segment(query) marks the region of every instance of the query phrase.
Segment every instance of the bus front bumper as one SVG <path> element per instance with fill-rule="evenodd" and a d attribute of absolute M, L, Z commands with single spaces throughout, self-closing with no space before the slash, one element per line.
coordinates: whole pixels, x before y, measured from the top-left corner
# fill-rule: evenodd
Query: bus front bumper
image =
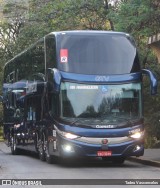
<path fill-rule="evenodd" d="M 144 153 L 144 140 L 142 139 L 130 139 L 126 137 L 125 139 L 120 139 L 114 138 L 109 140 L 108 144 L 102 144 L 103 140 L 104 139 L 98 138 L 96 138 L 90 141 L 90 140 L 85 141 L 84 139 L 76 140 L 67 139 L 61 136 L 57 136 L 57 152 L 59 156 L 66 157 L 106 157 L 110 158 L 113 157 L 117 157 L 142 156 Z"/>

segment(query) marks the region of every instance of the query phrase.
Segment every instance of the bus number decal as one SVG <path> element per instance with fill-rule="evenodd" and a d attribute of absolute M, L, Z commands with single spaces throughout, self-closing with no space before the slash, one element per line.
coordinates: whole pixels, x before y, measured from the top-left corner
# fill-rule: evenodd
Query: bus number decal
<path fill-rule="evenodd" d="M 68 63 L 68 49 L 61 49 L 60 52 L 60 62 L 63 63 Z"/>
<path fill-rule="evenodd" d="M 95 81 L 104 82 L 110 81 L 109 80 L 109 76 L 96 76 L 95 79 Z"/>

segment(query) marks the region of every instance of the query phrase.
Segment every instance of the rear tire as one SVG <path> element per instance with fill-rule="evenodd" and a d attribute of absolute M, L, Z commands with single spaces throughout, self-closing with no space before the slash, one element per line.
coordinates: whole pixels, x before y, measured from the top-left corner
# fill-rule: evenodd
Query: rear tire
<path fill-rule="evenodd" d="M 42 136 L 38 141 L 38 149 L 39 157 L 41 161 L 45 161 L 46 160 L 45 151 L 45 136 L 43 133 Z"/>
<path fill-rule="evenodd" d="M 39 137 L 37 132 L 35 135 L 35 149 L 38 154 L 39 152 L 39 144 L 38 146 L 39 142 Z"/>

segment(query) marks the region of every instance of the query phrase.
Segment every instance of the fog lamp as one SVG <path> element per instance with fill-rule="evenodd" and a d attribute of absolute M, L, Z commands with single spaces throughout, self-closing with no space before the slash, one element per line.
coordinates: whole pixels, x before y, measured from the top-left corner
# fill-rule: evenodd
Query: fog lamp
<path fill-rule="evenodd" d="M 66 152 L 74 152 L 74 150 L 72 146 L 68 144 L 64 145 L 62 145 L 63 150 Z"/>
<path fill-rule="evenodd" d="M 134 147 L 134 151 L 133 149 L 134 152 L 140 150 L 141 148 L 141 146 L 137 145 Z"/>

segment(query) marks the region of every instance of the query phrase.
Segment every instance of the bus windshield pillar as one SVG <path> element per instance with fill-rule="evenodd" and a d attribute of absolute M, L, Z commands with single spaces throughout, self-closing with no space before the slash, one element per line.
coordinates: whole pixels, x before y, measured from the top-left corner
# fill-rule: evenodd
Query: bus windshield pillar
<path fill-rule="evenodd" d="M 54 89 L 54 93 L 55 92 L 59 93 L 60 91 L 61 77 L 60 71 L 59 70 L 55 68 L 51 69 L 49 67 L 48 72 L 52 74 L 53 74 L 53 81 L 54 87 L 53 85 Z"/>

